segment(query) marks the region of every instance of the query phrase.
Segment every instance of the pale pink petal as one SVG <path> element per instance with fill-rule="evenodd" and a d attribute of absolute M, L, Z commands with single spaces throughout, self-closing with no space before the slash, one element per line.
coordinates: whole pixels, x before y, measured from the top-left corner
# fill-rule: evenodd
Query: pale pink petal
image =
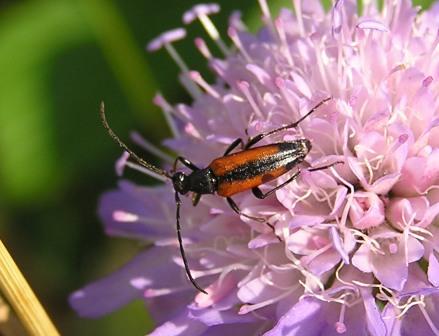
<path fill-rule="evenodd" d="M 407 222 L 410 218 L 412 212 L 412 208 L 410 203 L 408 199 L 404 198 L 393 198 L 389 203 L 386 212 L 386 216 L 387 218 L 393 226 L 403 228 L 406 226 Z"/>
<path fill-rule="evenodd" d="M 429 209 L 425 210 L 425 215 L 422 219 L 418 224 L 418 225 L 422 227 L 426 227 L 430 225 L 437 217 L 439 213 L 439 203 L 437 203 L 427 208 Z"/>
<path fill-rule="evenodd" d="M 404 261 L 399 256 L 389 255 L 384 256 L 375 256 L 372 260 L 372 270 L 377 279 L 385 286 L 398 291 L 402 289 L 407 279 L 408 274 L 408 270 L 406 265 Z"/>
<path fill-rule="evenodd" d="M 346 264 L 349 264 L 349 258 L 348 251 L 346 251 L 343 245 L 340 237 L 337 231 L 334 227 L 331 227 L 330 229 L 331 237 L 334 247 L 337 251 L 343 260 Z"/>
<path fill-rule="evenodd" d="M 409 263 L 419 261 L 417 260 L 421 259 L 424 253 L 424 246 L 420 241 L 413 237 L 408 237 L 407 240 L 407 250 L 408 258 L 407 258 Z"/>
<path fill-rule="evenodd" d="M 429 281 L 434 285 L 432 286 L 438 287 L 439 285 L 439 262 L 434 254 L 435 253 L 431 253 L 428 259 L 429 266 L 428 267 L 428 277 Z"/>
<path fill-rule="evenodd" d="M 359 269 L 364 272 L 372 272 L 373 268 L 371 262 L 371 258 L 369 248 L 366 244 L 362 244 L 352 257 L 352 264 Z"/>
<path fill-rule="evenodd" d="M 357 192 L 354 196 L 349 215 L 354 227 L 361 230 L 365 229 L 369 229 L 373 227 L 377 226 L 383 223 L 384 219 L 384 205 L 380 198 L 376 194 L 372 193 L 362 192 Z"/>
<path fill-rule="evenodd" d="M 289 227 L 293 229 L 293 228 L 297 228 L 303 226 L 313 226 L 322 223 L 324 220 L 324 218 L 320 216 L 302 215 L 295 215 L 289 222 Z"/>
<path fill-rule="evenodd" d="M 210 306 L 220 301 L 232 291 L 236 286 L 236 277 L 232 273 L 228 273 L 223 279 L 219 280 L 214 283 L 210 285 L 205 289 L 208 294 L 202 293 L 201 292 L 197 294 L 194 301 L 197 308 L 205 308 Z"/>
<path fill-rule="evenodd" d="M 398 313 L 399 315 L 398 309 L 391 304 L 386 304 L 383 310 L 382 314 L 383 320 L 386 326 L 386 329 L 391 331 L 391 334 L 388 336 L 402 336 L 401 331 L 401 325 L 403 321 L 403 319 L 398 318 Z"/>
<path fill-rule="evenodd" d="M 389 174 L 381 177 L 376 180 L 368 189 L 370 191 L 375 193 L 379 195 L 387 194 L 392 188 L 397 181 L 398 181 L 400 177 L 400 173 L 392 173 L 394 174 Z"/>
<path fill-rule="evenodd" d="M 343 186 L 339 186 L 337 191 L 336 196 L 334 203 L 333 208 L 329 216 L 333 216 L 334 215 L 338 212 L 342 205 L 345 201 L 346 200 L 346 196 L 348 192 L 347 188 Z"/>
<path fill-rule="evenodd" d="M 267 286 L 266 282 L 261 278 L 256 278 L 243 286 L 239 289 L 237 295 L 239 299 L 243 302 L 250 304 L 255 304 L 259 302 L 267 300 L 275 296 L 280 294 L 280 291 L 276 288 L 271 286 Z"/>
<path fill-rule="evenodd" d="M 362 29 L 370 29 L 377 30 L 383 32 L 387 32 L 389 31 L 385 24 L 384 23 L 377 20 L 371 19 L 363 19 L 357 24 L 357 28 Z"/>
<path fill-rule="evenodd" d="M 364 287 L 360 289 L 364 302 L 366 316 L 368 329 L 371 335 L 376 336 L 386 335 L 386 326 L 384 320 L 381 315 L 378 307 L 374 297 L 370 289 Z"/>
<path fill-rule="evenodd" d="M 331 250 L 311 259 L 306 257 L 301 258 L 301 262 L 308 267 L 309 270 L 314 274 L 319 276 L 323 274 L 333 268 L 337 265 L 341 258 L 339 254 L 335 250 L 331 249 Z"/>
<path fill-rule="evenodd" d="M 139 299 L 143 297 L 143 293 L 145 289 L 153 288 L 157 289 L 170 288 L 178 288 L 182 286 L 181 270 L 175 267 L 169 267 L 172 263 L 171 259 L 175 250 L 172 248 L 152 248 L 139 254 L 123 267 L 109 276 L 76 291 L 70 296 L 69 303 L 81 316 L 94 318 L 102 316 L 122 307 L 135 299 Z"/>
<path fill-rule="evenodd" d="M 205 324 L 198 321 L 190 318 L 186 311 L 178 316 L 166 322 L 159 326 L 150 333 L 149 336 L 195 336 L 202 335 L 207 328 Z"/>
<path fill-rule="evenodd" d="M 278 243 L 279 241 L 277 237 L 272 233 L 263 233 L 265 234 L 260 234 L 260 235 L 253 239 L 248 243 L 248 247 L 251 249 L 260 248 L 265 246 L 269 244 Z"/>

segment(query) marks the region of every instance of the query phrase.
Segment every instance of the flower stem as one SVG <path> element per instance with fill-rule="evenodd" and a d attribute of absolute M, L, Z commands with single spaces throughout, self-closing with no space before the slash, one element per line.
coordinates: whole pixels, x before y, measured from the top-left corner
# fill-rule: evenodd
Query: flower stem
<path fill-rule="evenodd" d="M 17 314 L 23 325 L 30 335 L 34 336 L 50 336 L 59 335 L 58 332 L 30 287 L 1 240 L 0 241 L 0 288 Z"/>

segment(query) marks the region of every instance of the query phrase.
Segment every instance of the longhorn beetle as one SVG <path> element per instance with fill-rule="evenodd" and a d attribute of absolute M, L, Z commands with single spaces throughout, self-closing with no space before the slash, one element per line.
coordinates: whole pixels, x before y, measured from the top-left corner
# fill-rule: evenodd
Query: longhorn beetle
<path fill-rule="evenodd" d="M 180 251 L 187 276 L 195 288 L 206 294 L 208 293 L 201 288 L 192 276 L 185 253 L 182 241 L 180 222 L 180 207 L 181 203 L 180 194 L 184 195 L 190 192 L 194 193 L 192 200 L 194 207 L 198 203 L 202 195 L 216 193 L 220 196 L 225 197 L 230 207 L 238 214 L 247 218 L 261 222 L 265 222 L 264 218 L 253 217 L 242 212 L 231 197 L 234 194 L 251 189 L 255 197 L 263 199 L 294 180 L 300 175 L 300 168 L 284 182 L 265 193 L 259 189 L 259 185 L 273 180 L 291 170 L 303 161 L 311 149 L 311 142 L 307 139 L 302 139 L 286 142 L 282 142 L 256 147 L 252 147 L 266 137 L 288 129 L 295 128 L 306 118 L 331 98 L 325 98 L 296 122 L 281 127 L 255 136 L 245 143 L 241 138 L 236 139 L 226 150 L 223 156 L 215 159 L 205 168 L 200 168 L 186 158 L 179 156 L 175 159 L 172 171 L 165 171 L 147 162 L 130 149 L 114 132 L 110 127 L 105 117 L 104 102 L 101 103 L 100 116 L 103 125 L 112 139 L 123 149 L 129 153 L 132 158 L 145 168 L 172 181 L 175 193 L 176 211 L 176 228 Z M 176 170 L 178 161 L 192 171 L 189 175 Z M 331 164 L 315 168 L 307 168 L 308 172 L 326 169 L 340 162 L 336 162 Z M 242 151 L 230 154 L 238 145 L 242 147 Z"/>

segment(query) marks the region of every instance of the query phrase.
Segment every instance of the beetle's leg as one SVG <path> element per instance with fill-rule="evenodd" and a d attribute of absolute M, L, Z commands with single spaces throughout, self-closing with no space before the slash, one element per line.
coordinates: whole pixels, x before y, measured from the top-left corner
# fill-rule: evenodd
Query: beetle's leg
<path fill-rule="evenodd" d="M 257 187 L 253 188 L 252 191 L 255 197 L 260 199 L 264 199 L 272 194 L 277 190 L 282 188 L 288 184 L 293 181 L 299 176 L 300 172 L 300 170 L 299 170 L 293 174 L 290 178 L 281 184 L 277 186 L 265 193 L 264 193 Z"/>
<path fill-rule="evenodd" d="M 281 243 L 282 241 L 282 239 L 278 236 L 277 236 L 275 231 L 275 227 L 265 219 L 264 218 L 254 217 L 241 212 L 241 211 L 237 205 L 233 200 L 232 198 L 228 197 L 227 196 L 227 201 L 230 206 L 236 213 L 245 217 L 262 223 L 262 222 L 269 226 L 273 233 Z"/>
<path fill-rule="evenodd" d="M 320 102 L 302 117 L 297 121 L 295 122 L 281 127 L 267 132 L 259 134 L 254 137 L 250 139 L 244 147 L 244 149 L 248 149 L 264 138 L 266 137 L 288 129 L 297 127 L 299 124 L 311 114 L 315 112 L 319 107 L 331 99 L 333 97 L 328 97 Z"/>
<path fill-rule="evenodd" d="M 294 180 L 299 176 L 300 172 L 300 170 L 297 171 L 297 172 L 293 174 L 290 178 L 281 184 L 272 189 L 265 193 L 264 193 L 257 187 L 253 188 L 252 191 L 255 197 L 260 199 L 264 199 L 269 196 L 277 190 L 280 189 Z M 308 168 L 307 170 L 311 172 L 316 171 L 323 170 L 331 167 L 337 164 L 344 163 L 343 161 L 336 161 L 336 162 L 326 165 L 318 167 L 312 168 Z"/>
<path fill-rule="evenodd" d="M 187 167 L 193 171 L 201 170 L 197 166 L 187 159 L 183 157 L 179 156 L 175 159 L 173 166 L 172 172 L 175 172 L 177 167 L 178 162 L 180 162 Z"/>
<path fill-rule="evenodd" d="M 181 201 L 178 192 L 175 192 L 176 212 L 176 224 L 177 236 L 179 244 L 180 252 L 182 258 L 186 273 L 189 279 L 195 288 L 201 292 L 205 293 L 203 294 L 208 294 L 205 290 L 200 287 L 193 277 L 191 273 L 185 253 L 182 239 L 180 221 L 180 211 Z"/>
<path fill-rule="evenodd" d="M 223 157 L 229 154 L 231 152 L 232 152 L 240 143 L 242 148 L 244 147 L 244 143 L 242 139 L 241 138 L 237 138 L 233 143 L 231 143 L 224 153 Z"/>
<path fill-rule="evenodd" d="M 318 167 L 312 168 L 308 168 L 307 170 L 311 172 L 316 171 L 323 170 L 331 167 L 337 164 L 344 164 L 344 161 L 338 161 L 334 162 L 330 164 Z"/>
<path fill-rule="evenodd" d="M 234 211 L 238 214 L 250 219 L 260 222 L 264 222 L 267 221 L 263 218 L 250 216 L 242 212 L 232 198 L 228 197 L 226 197 L 226 199 L 229 205 L 232 209 Z"/>
<path fill-rule="evenodd" d="M 192 196 L 192 202 L 193 206 L 196 206 L 199 202 L 200 200 L 202 195 L 198 193 L 194 193 Z"/>

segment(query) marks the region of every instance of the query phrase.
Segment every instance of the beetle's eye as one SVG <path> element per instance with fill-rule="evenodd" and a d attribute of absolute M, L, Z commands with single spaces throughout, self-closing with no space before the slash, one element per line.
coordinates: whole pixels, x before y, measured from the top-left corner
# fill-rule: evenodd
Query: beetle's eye
<path fill-rule="evenodd" d="M 187 192 L 186 183 L 186 175 L 183 173 L 179 172 L 173 175 L 173 184 L 176 191 L 183 194 Z"/>

